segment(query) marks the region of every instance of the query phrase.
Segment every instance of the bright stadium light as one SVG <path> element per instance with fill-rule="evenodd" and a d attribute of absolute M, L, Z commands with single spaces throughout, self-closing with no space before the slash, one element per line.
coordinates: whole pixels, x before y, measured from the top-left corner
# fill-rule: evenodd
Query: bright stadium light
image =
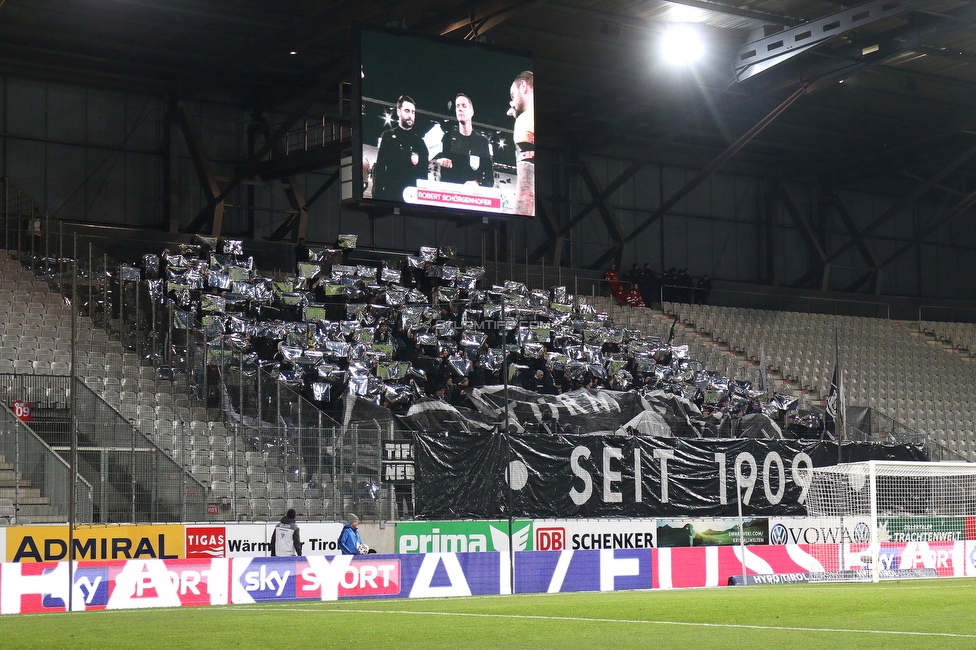
<path fill-rule="evenodd" d="M 664 35 L 661 44 L 661 54 L 668 63 L 675 65 L 688 65 L 700 59 L 705 54 L 705 48 L 699 32 L 694 26 L 684 24 L 672 26 Z"/>

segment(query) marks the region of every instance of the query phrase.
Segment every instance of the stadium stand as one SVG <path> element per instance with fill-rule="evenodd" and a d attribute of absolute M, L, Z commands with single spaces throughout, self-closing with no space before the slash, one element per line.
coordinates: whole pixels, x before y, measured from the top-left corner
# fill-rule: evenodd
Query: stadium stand
<path fill-rule="evenodd" d="M 108 408 L 176 462 L 220 508 L 210 519 L 272 520 L 290 506 L 307 518 L 334 515 L 354 508 L 367 513 L 361 500 L 373 501 L 373 512 L 394 515 L 391 494 L 378 490 L 380 445 L 393 431 L 376 432 L 376 420 L 360 430 L 375 442 L 358 441 L 355 458 L 344 471 L 324 466 L 347 452 L 335 437 L 339 425 L 305 396 L 324 389 L 317 377 L 328 378 L 324 402 L 332 402 L 355 382 L 356 367 L 349 351 L 361 328 L 376 322 L 364 313 L 350 312 L 349 297 L 336 305 L 344 312 L 329 325 L 334 331 L 296 335 L 282 315 L 301 321 L 308 312 L 282 311 L 271 339 L 289 344 L 272 357 L 250 354 L 267 323 L 226 308 L 243 291 L 253 291 L 266 281 L 254 275 L 238 249 L 218 262 L 227 278 L 209 276 L 199 246 L 184 246 L 185 255 L 162 260 L 182 273 L 163 285 L 141 280 L 136 265 L 87 270 L 78 277 L 88 285 L 74 335 L 79 375 Z M 894 419 L 903 433 L 927 432 L 941 446 L 960 457 L 973 457 L 960 411 L 946 405 L 974 384 L 973 370 L 914 329 L 885 320 L 741 309 L 665 302 L 661 310 L 618 304 L 610 297 L 591 296 L 588 307 L 582 297 L 545 292 L 544 300 L 519 282 L 505 281 L 493 294 L 580 305 L 592 324 L 625 332 L 636 341 L 670 342 L 724 383 L 737 382 L 742 395 L 750 397 L 762 344 L 774 393 L 783 394 L 803 411 L 820 404 L 831 386 L 835 327 L 847 371 L 848 404 L 869 406 Z M 67 372 L 71 348 L 71 307 L 20 261 L 0 256 L 7 302 L 28 304 L 27 310 L 8 319 L 0 340 L 0 372 L 59 375 Z M 378 383 L 375 370 L 362 375 L 354 390 L 401 413 L 425 396 L 401 382 Z M 333 256 L 329 285 L 372 295 L 387 289 L 375 283 L 388 268 L 343 265 Z M 274 289 L 283 300 L 310 288 L 324 264 L 284 279 Z M 400 272 L 386 275 L 393 323 L 406 314 L 406 289 L 397 288 Z M 318 468 L 310 467 L 302 436 L 314 430 L 318 436 L 331 427 L 332 441 L 316 450 Z M 184 284 L 197 263 L 197 286 L 212 291 L 193 298 Z M 163 303 L 163 292 L 184 310 L 147 313 Z M 276 423 L 259 410 L 276 392 Z M 952 333 L 962 342 L 965 329 L 931 327 L 934 336 Z M 336 343 L 347 347 L 331 358 L 340 364 L 322 364 L 322 349 L 327 357 Z M 450 276 L 474 278 L 480 270 L 454 268 Z M 437 297 L 444 301 L 457 297 L 452 281 Z M 178 320 L 187 334 L 179 342 L 171 338 Z M 619 377 L 625 390 L 636 379 L 629 371 Z M 671 389 L 691 400 L 694 391 L 671 384 Z M 638 382 L 661 381 L 644 372 L 635 372 Z M 141 267 L 157 265 L 160 259 L 149 253 Z M 165 348 L 176 350 L 178 359 L 165 359 Z M 169 339 L 158 331 L 168 317 Z M 48 277 L 63 290 L 63 278 Z M 905 397 L 891 399 L 904 385 Z M 286 366 L 304 371 L 287 374 Z M 430 257 L 419 268 L 433 265 Z M 258 403 L 256 415 L 247 411 Z"/>
<path fill-rule="evenodd" d="M 975 458 L 968 420 L 962 407 L 976 386 L 976 366 L 969 362 L 970 357 L 933 343 L 926 333 L 966 332 L 972 325 L 924 323 L 920 324 L 869 318 L 666 303 L 663 308 L 684 323 L 752 361 L 759 360 L 760 344 L 764 344 L 768 367 L 780 371 L 783 378 L 824 398 L 829 391 L 836 357 L 844 362 L 848 404 L 872 407 L 910 428 L 928 434 L 934 441 L 967 460 Z"/>

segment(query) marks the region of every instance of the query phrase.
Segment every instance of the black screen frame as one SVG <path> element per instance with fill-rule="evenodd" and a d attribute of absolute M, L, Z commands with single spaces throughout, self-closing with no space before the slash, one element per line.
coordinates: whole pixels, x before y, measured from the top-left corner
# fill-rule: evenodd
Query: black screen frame
<path fill-rule="evenodd" d="M 537 214 L 519 214 L 513 211 L 500 212 L 491 210 L 461 209 L 439 205 L 420 205 L 403 201 L 377 199 L 366 194 L 366 177 L 363 163 L 367 148 L 377 149 L 371 142 L 382 129 L 373 124 L 365 125 L 366 113 L 378 104 L 374 98 L 364 96 L 364 86 L 370 93 L 383 82 L 372 83 L 373 74 L 364 62 L 364 42 L 370 38 L 401 44 L 409 50 L 444 53 L 459 52 L 458 58 L 500 62 L 504 65 L 485 65 L 484 69 L 492 69 L 490 98 L 487 102 L 484 94 L 472 99 L 475 105 L 475 122 L 479 132 L 485 134 L 491 142 L 495 158 L 493 171 L 511 172 L 495 185 L 500 188 L 507 188 L 506 182 L 515 183 L 515 147 L 512 136 L 514 120 L 511 114 L 505 115 L 509 107 L 509 88 L 519 72 L 526 70 L 534 72 L 534 61 L 531 52 L 514 50 L 478 42 L 464 41 L 414 32 L 369 25 L 358 25 L 353 29 L 354 65 L 352 77 L 352 117 L 353 137 L 351 173 L 352 185 L 352 202 L 365 209 L 376 208 L 407 214 L 439 218 L 447 216 L 500 219 L 521 218 L 534 218 Z M 439 121 L 447 125 L 453 117 L 450 106 L 429 101 L 430 93 L 421 92 L 417 100 L 418 128 Z M 455 92 L 474 93 L 465 86 L 474 84 L 457 79 L 456 68 L 438 73 L 444 78 L 455 78 L 454 87 L 444 91 L 439 98 L 453 100 Z M 383 97 L 394 121 L 396 100 L 401 93 L 390 88 Z M 402 94 L 411 95 L 411 80 L 407 79 L 398 85 L 403 87 Z M 536 183 L 532 189 L 533 197 L 538 193 Z M 366 57 L 366 61 L 376 61 L 374 55 Z"/>

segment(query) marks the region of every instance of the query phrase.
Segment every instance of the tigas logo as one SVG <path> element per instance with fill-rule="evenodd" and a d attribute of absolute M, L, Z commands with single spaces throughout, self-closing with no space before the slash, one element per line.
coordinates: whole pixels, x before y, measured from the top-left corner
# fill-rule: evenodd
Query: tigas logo
<path fill-rule="evenodd" d="M 535 550 L 561 551 L 566 549 L 566 536 L 565 529 L 561 527 L 552 527 L 550 528 L 537 528 L 535 538 Z"/>
<path fill-rule="evenodd" d="M 225 527 L 205 527 L 195 528 L 187 527 L 185 540 L 186 552 L 186 558 L 221 558 L 225 556 L 225 546 L 226 536 Z"/>

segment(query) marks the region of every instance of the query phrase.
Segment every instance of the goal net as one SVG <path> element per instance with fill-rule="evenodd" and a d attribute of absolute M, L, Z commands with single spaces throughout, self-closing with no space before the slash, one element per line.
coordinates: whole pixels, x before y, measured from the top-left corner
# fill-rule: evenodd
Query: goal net
<path fill-rule="evenodd" d="M 976 463 L 956 463 L 885 461 L 868 461 L 813 468 L 806 503 L 808 517 L 841 519 L 846 529 L 857 533 L 837 544 L 816 545 L 810 553 L 825 567 L 818 579 L 836 581 L 877 581 L 884 578 L 921 577 L 932 573 L 901 565 L 899 560 L 907 544 L 962 541 L 966 539 L 966 517 L 976 515 Z"/>

